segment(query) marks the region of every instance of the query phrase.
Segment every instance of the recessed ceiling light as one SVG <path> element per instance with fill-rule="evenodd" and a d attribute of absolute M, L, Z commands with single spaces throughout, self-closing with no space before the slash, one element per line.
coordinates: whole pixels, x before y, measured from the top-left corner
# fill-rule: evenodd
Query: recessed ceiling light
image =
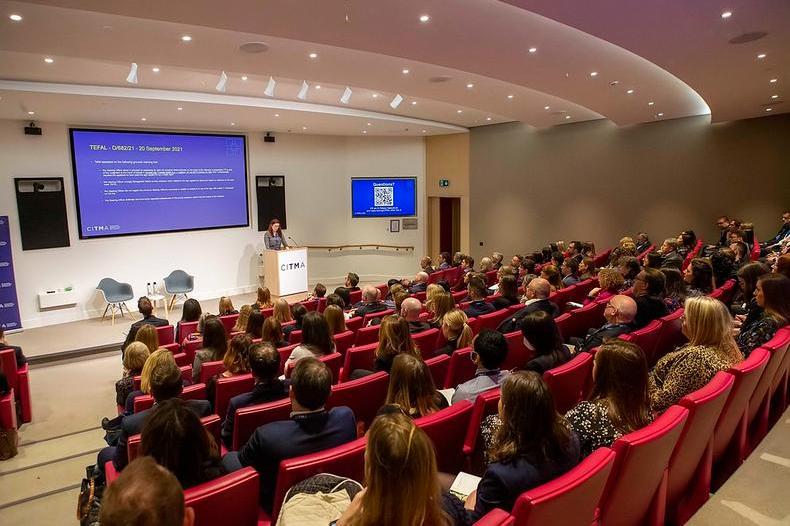
<path fill-rule="evenodd" d="M 474 87 L 474 84 L 473 83 L 469 83 L 465 86 L 470 89 Z"/>
<path fill-rule="evenodd" d="M 182 111 L 183 109 L 183 107 L 177 107 L 178 112 L 179 111 Z"/>
<path fill-rule="evenodd" d="M 512 94 L 510 94 L 508 95 L 507 96 L 508 99 L 513 99 L 514 97 L 514 95 Z"/>
<path fill-rule="evenodd" d="M 403 69 L 402 72 L 404 74 L 409 74 L 410 70 L 408 69 Z"/>
<path fill-rule="evenodd" d="M 777 94 L 773 94 L 772 96 L 771 94 L 771 99 L 775 99 L 779 98 L 779 95 Z"/>
<path fill-rule="evenodd" d="M 367 130 L 362 130 L 363 135 L 364 134 L 367 134 Z"/>
<path fill-rule="evenodd" d="M 23 17 L 21 15 L 17 14 L 11 14 L 10 16 L 9 14 L 9 19 L 15 22 L 17 22 L 22 21 Z"/>
<path fill-rule="evenodd" d="M 610 82 L 610 86 L 614 86 L 613 87 L 618 85 L 619 83 L 619 81 L 618 80 L 614 80 Z"/>
<path fill-rule="evenodd" d="M 245 81 L 248 80 L 248 76 L 247 75 L 243 75 L 241 78 L 241 80 Z"/>
<path fill-rule="evenodd" d="M 665 113 L 661 112 L 657 114 L 659 116 L 657 117 L 662 117 L 664 114 Z"/>
<path fill-rule="evenodd" d="M 312 52 L 307 56 L 312 59 L 316 59 L 318 57 L 317 53 L 313 52 Z"/>
<path fill-rule="evenodd" d="M 303 130 L 307 130 L 307 127 L 306 126 L 302 126 L 302 128 Z"/>
<path fill-rule="evenodd" d="M 457 110 L 458 115 L 459 114 L 463 113 L 463 110 L 459 109 L 460 110 Z"/>
<path fill-rule="evenodd" d="M 54 61 L 54 59 L 50 57 L 46 57 L 45 59 L 44 57 L 44 62 L 48 64 L 52 64 Z"/>
<path fill-rule="evenodd" d="M 371 122 L 367 122 L 366 124 L 367 126 L 371 126 L 373 124 Z"/>
<path fill-rule="evenodd" d="M 768 112 L 772 111 L 772 108 L 769 107 L 764 110 Z"/>
<path fill-rule="evenodd" d="M 757 58 L 760 59 L 764 59 L 767 55 L 765 53 L 761 53 L 757 55 Z"/>
<path fill-rule="evenodd" d="M 427 133 L 427 130 L 422 130 L 422 133 Z"/>
<path fill-rule="evenodd" d="M 147 118 L 146 117 L 142 117 L 141 120 L 142 121 L 147 121 Z"/>
<path fill-rule="evenodd" d="M 430 20 L 430 16 L 426 14 L 424 14 L 419 17 L 420 22 L 425 23 L 426 23 Z"/>
<path fill-rule="evenodd" d="M 28 111 L 28 113 L 27 111 L 28 115 L 33 115 L 36 113 L 33 111 Z"/>
<path fill-rule="evenodd" d="M 732 16 L 732 12 L 730 11 L 725 11 L 721 13 L 721 18 L 726 19 L 731 17 Z"/>
<path fill-rule="evenodd" d="M 625 92 L 628 94 L 632 94 L 634 93 L 634 89 L 630 89 Z"/>
<path fill-rule="evenodd" d="M 537 48 L 536 47 L 532 47 L 528 49 L 528 52 L 531 53 L 535 53 L 537 52 Z"/>
<path fill-rule="evenodd" d="M 545 105 L 547 106 L 544 106 L 544 110 L 550 110 L 550 106 L 549 105 Z"/>
<path fill-rule="evenodd" d="M 777 83 L 778 81 L 778 79 L 777 78 L 773 78 L 768 81 L 771 83 Z"/>
<path fill-rule="evenodd" d="M 281 115 L 277 113 L 276 114 L 275 112 L 274 117 L 278 117 Z"/>
<path fill-rule="evenodd" d="M 648 102 L 649 107 L 650 106 L 653 106 L 655 104 L 654 101 L 652 101 Z"/>
<path fill-rule="evenodd" d="M 158 67 L 153 67 L 152 70 L 152 72 L 156 73 L 160 72 L 160 68 Z"/>
<path fill-rule="evenodd" d="M 372 96 L 374 98 L 378 98 L 379 95 L 377 93 L 373 93 Z"/>
<path fill-rule="evenodd" d="M 592 71 L 591 73 L 590 71 L 590 76 L 592 77 L 596 77 L 598 74 L 598 72 L 596 71 Z"/>
<path fill-rule="evenodd" d="M 491 121 L 492 119 L 493 118 L 489 116 L 487 117 L 486 118 L 487 121 Z"/>
<path fill-rule="evenodd" d="M 412 106 L 413 105 L 416 105 L 417 103 L 417 101 L 411 101 Z"/>
<path fill-rule="evenodd" d="M 237 124 L 234 122 L 229 123 L 232 125 L 230 126 L 234 126 Z"/>
<path fill-rule="evenodd" d="M 183 35 L 182 34 L 181 39 L 183 42 L 190 42 L 192 41 L 192 37 L 189 35 Z"/>

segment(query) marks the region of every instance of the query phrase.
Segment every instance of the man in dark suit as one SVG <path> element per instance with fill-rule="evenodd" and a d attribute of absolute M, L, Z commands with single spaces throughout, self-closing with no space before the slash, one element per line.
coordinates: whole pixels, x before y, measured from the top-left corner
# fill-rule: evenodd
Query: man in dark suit
<path fill-rule="evenodd" d="M 278 378 L 280 359 L 279 353 L 273 346 L 265 344 L 255 344 L 249 350 L 249 364 L 255 383 L 252 391 L 235 396 L 230 399 L 225 419 L 221 431 L 221 437 L 226 447 L 230 448 L 232 442 L 235 414 L 235 410 L 252 405 L 276 401 L 288 396 L 288 387 L 285 382 Z"/>
<path fill-rule="evenodd" d="M 678 243 L 676 239 L 672 238 L 667 238 L 660 247 L 659 252 L 663 256 L 662 268 L 674 268 L 681 269 L 684 259 L 677 251 Z"/>
<path fill-rule="evenodd" d="M 734 223 L 726 216 L 720 216 L 717 220 L 716 224 L 720 230 L 720 238 L 717 246 L 722 247 L 729 247 L 728 236 L 728 228 Z"/>
<path fill-rule="evenodd" d="M 548 299 L 551 291 L 551 285 L 545 278 L 533 278 L 526 287 L 525 295 L 527 299 L 524 307 L 518 311 L 512 316 L 502 321 L 496 330 L 504 334 L 519 330 L 521 322 L 527 315 L 538 310 L 542 310 L 555 317 L 559 314 L 559 310 L 557 306 Z"/>
<path fill-rule="evenodd" d="M 629 332 L 634 328 L 633 321 L 637 311 L 637 306 L 635 300 L 628 296 L 622 295 L 616 295 L 609 299 L 604 310 L 604 316 L 607 322 L 598 329 L 590 329 L 586 337 L 583 339 L 575 337 L 571 338 L 569 342 L 576 347 L 577 351 L 589 351 L 596 347 L 600 346 L 603 342 Z"/>
<path fill-rule="evenodd" d="M 635 279 L 633 287 L 633 294 L 636 301 L 637 311 L 633 324 L 635 329 L 642 328 L 652 321 L 668 314 L 668 308 L 662 297 L 665 289 L 665 276 L 661 271 L 650 268 L 643 268 Z"/>
<path fill-rule="evenodd" d="M 355 305 L 353 317 L 363 317 L 368 314 L 384 311 L 388 309 L 387 305 L 379 299 L 380 292 L 376 287 L 369 285 L 364 288 L 361 302 Z"/>
<path fill-rule="evenodd" d="M 431 328 L 429 323 L 420 321 L 419 318 L 422 308 L 420 301 L 415 298 L 407 298 L 402 302 L 400 315 L 409 323 L 409 329 L 411 334 L 423 332 Z"/>
<path fill-rule="evenodd" d="M 428 272 L 421 271 L 416 274 L 415 279 L 409 286 L 408 291 L 411 294 L 416 294 L 422 292 L 426 292 L 429 278 Z"/>
<path fill-rule="evenodd" d="M 475 317 L 495 311 L 494 310 L 494 306 L 485 301 L 487 294 L 487 288 L 485 283 L 483 280 L 476 277 L 471 277 L 467 288 L 471 303 L 463 312 L 470 318 Z"/>
<path fill-rule="evenodd" d="M 638 232 L 636 240 L 636 250 L 638 255 L 642 253 L 649 248 L 651 244 L 647 233 L 643 232 Z"/>
<path fill-rule="evenodd" d="M 332 375 L 326 364 L 314 358 L 304 358 L 299 360 L 292 373 L 290 395 L 292 411 L 290 420 L 274 422 L 259 427 L 239 452 L 229 452 L 223 459 L 222 463 L 228 471 L 234 471 L 246 466 L 253 466 L 261 474 L 260 501 L 263 508 L 270 514 L 273 504 L 274 493 L 280 461 L 324 450 L 344 444 L 356 438 L 356 424 L 354 415 L 350 408 L 341 406 L 326 410 L 325 405 L 331 391 Z"/>
<path fill-rule="evenodd" d="M 131 342 L 135 341 L 136 334 L 140 327 L 145 324 L 149 324 L 155 326 L 155 327 L 166 326 L 171 323 L 167 320 L 159 318 L 153 315 L 153 306 L 148 297 L 144 296 L 139 298 L 138 303 L 138 311 L 142 314 L 143 319 L 132 324 L 126 338 L 121 350 L 123 351 Z"/>
<path fill-rule="evenodd" d="M 99 452 L 97 460 L 97 475 L 103 479 L 106 462 L 111 460 L 117 470 L 121 470 L 128 464 L 127 445 L 129 437 L 140 433 L 147 419 L 157 408 L 157 404 L 165 400 L 177 397 L 181 394 L 183 388 L 181 371 L 174 361 L 168 361 L 157 365 L 151 372 L 150 383 L 151 393 L 156 403 L 152 408 L 124 417 L 121 423 L 121 431 L 117 445 L 104 448 Z M 200 417 L 211 415 L 212 410 L 210 402 L 204 400 L 191 400 L 184 403 Z"/>
<path fill-rule="evenodd" d="M 0 327 L 0 350 L 12 349 L 14 350 L 16 363 L 17 368 L 21 368 L 27 363 L 21 347 L 8 344 L 6 341 L 5 336 L 4 329 Z"/>

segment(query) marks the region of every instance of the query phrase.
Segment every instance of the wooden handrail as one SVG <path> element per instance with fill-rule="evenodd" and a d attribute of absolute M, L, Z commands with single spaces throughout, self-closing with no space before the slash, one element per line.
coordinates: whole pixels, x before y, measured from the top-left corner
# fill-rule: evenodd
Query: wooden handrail
<path fill-rule="evenodd" d="M 335 251 L 341 251 L 345 249 L 356 249 L 360 250 L 367 249 L 373 249 L 377 250 L 384 249 L 392 249 L 396 251 L 414 251 L 414 247 L 412 246 L 389 245 L 383 244 L 372 244 L 364 243 L 362 244 L 334 245 L 304 245 L 298 248 L 303 248 L 320 250 Z"/>

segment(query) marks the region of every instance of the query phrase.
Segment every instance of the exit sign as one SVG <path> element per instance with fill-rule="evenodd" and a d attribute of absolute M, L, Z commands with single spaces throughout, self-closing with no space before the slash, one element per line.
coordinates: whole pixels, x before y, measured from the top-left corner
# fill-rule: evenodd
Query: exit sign
<path fill-rule="evenodd" d="M 450 182 L 446 179 L 440 179 L 439 182 L 439 187 L 449 187 Z"/>

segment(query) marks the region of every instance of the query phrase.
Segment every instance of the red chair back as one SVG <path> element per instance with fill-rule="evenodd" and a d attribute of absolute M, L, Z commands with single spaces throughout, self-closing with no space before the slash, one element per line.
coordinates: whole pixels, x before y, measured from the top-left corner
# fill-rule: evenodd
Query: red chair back
<path fill-rule="evenodd" d="M 218 415 L 214 414 L 200 418 L 201 423 L 205 430 L 210 435 L 218 446 L 220 443 L 220 432 L 222 421 Z M 127 443 L 127 450 L 128 462 L 131 462 L 139 456 L 139 451 L 141 444 L 141 434 L 137 434 L 129 437 Z"/>
<path fill-rule="evenodd" d="M 346 329 L 351 331 L 355 334 L 363 325 L 363 317 L 354 317 L 345 321 Z"/>
<path fill-rule="evenodd" d="M 233 330 L 235 326 L 239 316 L 238 312 L 237 314 L 233 314 L 221 316 L 219 318 L 225 329 L 226 334 L 230 334 Z"/>
<path fill-rule="evenodd" d="M 340 382 L 344 382 L 348 381 L 352 372 L 358 369 L 373 371 L 375 367 L 375 353 L 378 346 L 378 341 L 367 345 L 351 347 L 346 353 L 344 357 L 343 368 L 340 375 Z"/>
<path fill-rule="evenodd" d="M 10 388 L 15 390 L 18 397 L 19 389 L 19 377 L 17 373 L 17 368 L 15 350 L 10 348 L 0 351 L 0 369 L 6 375 Z"/>
<path fill-rule="evenodd" d="M 394 309 L 387 309 L 387 310 L 371 313 L 365 314 L 361 322 L 361 327 L 367 327 L 369 323 L 372 319 L 378 318 L 383 319 L 383 317 L 390 315 L 395 314 Z"/>
<path fill-rule="evenodd" d="M 320 361 L 325 363 L 330 370 L 332 374 L 333 383 L 338 383 L 340 376 L 340 371 L 343 364 L 343 356 L 339 353 L 335 352 L 328 355 L 323 356 L 319 357 Z"/>
<path fill-rule="evenodd" d="M 457 473 L 463 469 L 464 459 L 463 448 L 465 438 L 472 412 L 473 406 L 469 401 L 463 400 L 435 413 L 415 419 L 414 423 L 424 431 L 433 442 L 436 455 L 437 467 L 440 472 L 451 473 Z"/>
<path fill-rule="evenodd" d="M 376 325 L 368 327 L 363 327 L 357 331 L 354 346 L 358 347 L 376 342 L 378 342 L 380 325 Z"/>
<path fill-rule="evenodd" d="M 586 299 L 588 294 L 594 287 L 598 286 L 598 282 L 597 278 L 589 278 L 580 282 L 575 285 L 574 294 L 570 301 L 578 303 L 582 303 Z"/>
<path fill-rule="evenodd" d="M 244 407 L 236 410 L 232 441 L 232 450 L 240 450 L 249 439 L 258 427 L 273 422 L 287 420 L 290 418 L 291 408 L 291 403 L 289 397 L 278 401 Z"/>
<path fill-rule="evenodd" d="M 389 375 L 382 371 L 355 380 L 332 386 L 332 391 L 326 405 L 328 407 L 346 406 L 351 408 L 355 415 L 357 422 L 367 425 L 372 421 L 379 409 L 385 401 L 389 384 Z"/>
<path fill-rule="evenodd" d="M 355 337 L 355 333 L 348 329 L 347 331 L 336 334 L 333 337 L 335 344 L 336 351 L 343 355 L 345 355 L 347 351 L 352 345 Z"/>
<path fill-rule="evenodd" d="M 490 286 L 496 284 L 498 280 L 497 279 L 498 270 L 493 270 L 485 273 L 486 282 L 488 286 Z"/>
<path fill-rule="evenodd" d="M 564 414 L 584 398 L 588 377 L 591 376 L 593 364 L 593 356 L 586 352 L 581 352 L 566 363 L 545 372 L 543 377 L 553 395 L 557 411 Z"/>
<path fill-rule="evenodd" d="M 175 341 L 175 327 L 172 325 L 165 325 L 167 326 L 156 327 L 159 342 L 160 346 L 177 343 Z"/>
<path fill-rule="evenodd" d="M 349 297 L 352 305 L 356 304 L 362 300 L 362 290 L 351 290 L 353 291 L 349 291 Z M 347 308 L 349 307 L 351 306 L 347 306 Z"/>
<path fill-rule="evenodd" d="M 426 360 L 425 363 L 429 368 L 435 386 L 440 390 L 444 384 L 450 362 L 450 356 L 443 354 Z"/>
<path fill-rule="evenodd" d="M 524 367 L 529 360 L 533 358 L 534 352 L 528 349 L 523 342 L 523 335 L 520 330 L 505 334 L 508 347 L 508 354 L 501 368 L 509 370 L 512 369 L 520 369 Z"/>
<path fill-rule="evenodd" d="M 288 343 L 291 344 L 298 344 L 302 342 L 302 330 L 294 330 L 289 333 Z"/>
<path fill-rule="evenodd" d="M 460 384 L 473 378 L 477 368 L 475 364 L 470 357 L 472 349 L 468 347 L 454 351 L 450 358 L 450 362 L 448 368 L 447 376 L 444 383 L 444 388 L 455 388 Z"/>
<path fill-rule="evenodd" d="M 306 300 L 300 303 L 306 308 L 307 312 L 313 312 L 317 310 L 319 301 L 318 299 L 314 299 L 310 300 Z"/>
<path fill-rule="evenodd" d="M 193 363 L 196 352 L 202 348 L 203 344 L 202 338 L 193 340 L 189 340 L 182 344 L 182 351 L 187 355 L 189 359 L 189 363 Z"/>
<path fill-rule="evenodd" d="M 18 425 L 17 423 L 16 408 L 15 395 L 12 388 L 7 395 L 0 396 L 0 429 L 16 429 Z"/>
<path fill-rule="evenodd" d="M 648 364 L 652 364 L 658 361 L 654 358 L 656 351 L 656 347 L 660 334 L 662 323 L 660 320 L 653 320 L 642 328 L 627 334 L 621 335 L 620 339 L 634 343 L 641 348 L 646 358 Z"/>
<path fill-rule="evenodd" d="M 609 259 L 612 249 L 609 249 L 601 253 L 600 253 L 594 257 L 594 264 L 597 269 L 603 266 L 608 263 Z"/>
<path fill-rule="evenodd" d="M 496 329 L 502 321 L 510 315 L 510 308 L 505 308 L 496 311 L 478 316 L 478 318 L 480 325 L 478 331 L 487 328 L 495 331 Z"/>
<path fill-rule="evenodd" d="M 429 274 L 428 283 L 429 284 L 436 283 L 444 278 L 445 274 L 445 271 L 436 271 L 434 272 Z"/>
<path fill-rule="evenodd" d="M 426 357 L 433 356 L 440 331 L 438 328 L 431 328 L 431 329 L 417 333 L 412 335 L 412 339 L 415 345 L 420 351 L 421 356 Z"/>
<path fill-rule="evenodd" d="M 455 303 L 458 304 L 458 302 L 464 298 L 468 295 L 468 292 L 465 290 L 455 292 L 451 293 L 452 296 Z"/>
<path fill-rule="evenodd" d="M 242 469 L 193 487 L 184 491 L 185 506 L 193 508 L 195 515 L 195 526 L 214 526 L 218 524 L 231 524 L 241 526 L 257 526 L 259 513 L 258 507 L 259 493 L 259 475 L 253 467 L 246 467 Z"/>
<path fill-rule="evenodd" d="M 559 309 L 559 312 L 563 312 L 565 309 L 567 303 L 573 299 L 576 295 L 576 285 L 571 285 L 571 286 L 563 288 L 551 295 L 550 294 L 549 300 L 555 303 Z"/>
<path fill-rule="evenodd" d="M 184 400 L 206 400 L 206 385 L 202 383 L 190 385 L 183 388 L 180 398 Z M 154 403 L 154 398 L 150 395 L 143 395 L 135 397 L 134 401 L 134 413 L 137 413 L 152 407 Z"/>
<path fill-rule="evenodd" d="M 250 392 L 254 386 L 254 379 L 250 373 L 225 378 L 219 378 L 215 385 L 215 394 L 214 407 L 215 413 L 223 419 L 225 418 L 231 397 Z"/>
<path fill-rule="evenodd" d="M 722 293 L 719 299 L 728 306 L 731 303 L 736 290 L 736 281 L 731 279 L 726 281 L 720 288 Z"/>
<path fill-rule="evenodd" d="M 683 524 L 708 500 L 712 468 L 712 453 L 714 438 L 714 429 L 734 384 L 734 377 L 727 372 L 719 372 L 702 388 L 683 397 L 678 404 L 690 411 L 687 420 L 670 460 L 668 468 L 667 503 L 667 518 L 671 524 Z"/>
<path fill-rule="evenodd" d="M 535 524 L 546 525 L 579 526 L 589 526 L 594 523 L 595 512 L 615 462 L 616 454 L 610 448 L 603 447 L 598 449 L 569 471 L 555 479 L 523 493 L 517 499 L 512 512 L 517 525 Z"/>
<path fill-rule="evenodd" d="M 667 468 L 673 451 L 688 417 L 688 409 L 676 405 L 671 407 L 649 425 L 637 431 L 628 434 L 615 441 L 612 447 L 616 454 L 615 464 L 608 480 L 599 505 L 600 526 L 659 526 L 664 524 L 667 473 Z"/>
<path fill-rule="evenodd" d="M 751 261 L 758 261 L 759 257 L 760 257 L 761 249 L 758 240 L 756 236 L 754 236 L 753 243 L 753 247 L 750 256 Z"/>
<path fill-rule="evenodd" d="M 647 254 L 652 253 L 655 248 L 655 246 L 651 244 L 649 247 L 639 254 L 637 256 L 638 261 L 641 263 L 644 258 L 645 258 Z"/>
<path fill-rule="evenodd" d="M 478 394 L 474 402 L 469 424 L 466 433 L 463 450 L 466 456 L 470 457 L 475 453 L 480 432 L 481 423 L 486 416 L 498 413 L 498 405 L 501 395 L 501 389 L 497 387 Z"/>
<path fill-rule="evenodd" d="M 199 382 L 206 384 L 210 378 L 217 374 L 224 372 L 225 368 L 222 360 L 217 361 L 204 362 L 201 367 L 200 371 Z"/>
<path fill-rule="evenodd" d="M 387 284 L 385 282 L 384 284 L 376 285 L 376 288 L 380 291 L 381 295 L 381 298 L 385 298 L 387 296 L 388 292 L 389 289 Z"/>
<path fill-rule="evenodd" d="M 198 332 L 198 328 L 199 322 L 195 321 L 193 322 L 180 322 L 179 327 L 179 332 L 177 336 L 177 342 L 183 342 L 184 339 L 191 334 Z"/>
<path fill-rule="evenodd" d="M 687 341 L 681 330 L 683 310 L 682 308 L 661 318 L 660 317 L 661 324 L 653 355 L 654 362 L 648 362 L 648 366 L 651 367 L 662 357 L 666 354 L 673 351 L 678 347 Z"/>
<path fill-rule="evenodd" d="M 323 297 L 318 299 L 318 302 L 317 311 L 322 314 L 327 305 L 327 301 L 326 297 Z"/>
<path fill-rule="evenodd" d="M 770 413 L 771 397 L 773 389 L 777 387 L 776 380 L 782 378 L 788 365 L 786 357 L 790 340 L 790 328 L 787 327 L 779 330 L 771 340 L 761 347 L 772 353 L 769 361 L 749 401 L 747 418 L 750 428 L 748 433 L 750 440 L 748 453 L 767 433 Z"/>
<path fill-rule="evenodd" d="M 566 341 L 571 337 L 584 337 L 589 329 L 600 327 L 605 321 L 603 314 L 606 307 L 606 300 L 599 302 L 593 302 L 581 308 L 571 311 L 568 319 L 564 320 L 557 319 L 557 324 L 560 329 L 562 338 Z"/>

